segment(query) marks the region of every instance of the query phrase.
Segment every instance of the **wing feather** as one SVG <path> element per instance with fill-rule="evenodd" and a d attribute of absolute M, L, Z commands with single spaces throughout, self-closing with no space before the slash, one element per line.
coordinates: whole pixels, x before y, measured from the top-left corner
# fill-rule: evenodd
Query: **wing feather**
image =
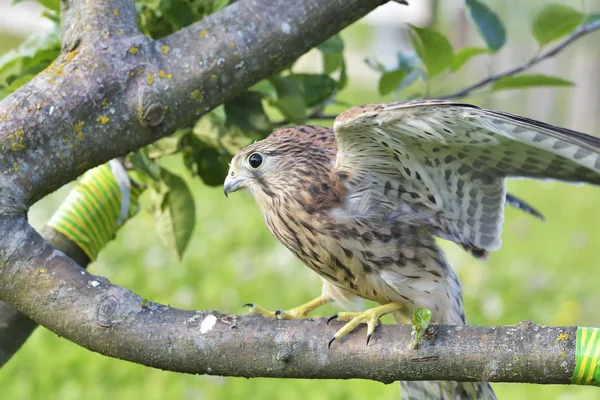
<path fill-rule="evenodd" d="M 404 220 L 430 225 L 438 235 L 458 242 L 475 255 L 484 257 L 487 250 L 493 250 L 499 247 L 506 198 L 505 177 L 524 177 L 590 183 L 600 186 L 600 139 L 595 137 L 508 113 L 488 110 L 471 105 L 440 100 L 419 100 L 406 102 L 356 107 L 338 116 L 334 124 L 338 150 L 335 168 L 350 175 L 347 184 L 352 191 L 369 193 L 370 201 L 387 210 L 389 219 Z"/>

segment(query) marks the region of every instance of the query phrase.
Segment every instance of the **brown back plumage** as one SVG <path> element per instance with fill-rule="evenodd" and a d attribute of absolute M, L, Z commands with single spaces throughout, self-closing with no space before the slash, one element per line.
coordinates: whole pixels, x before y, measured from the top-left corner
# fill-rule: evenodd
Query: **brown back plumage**
<path fill-rule="evenodd" d="M 307 141 L 316 146 L 325 148 L 333 152 L 334 154 L 337 153 L 337 145 L 333 129 L 319 126 L 308 125 L 304 126 L 298 126 L 282 128 L 275 131 L 269 135 L 268 139 L 283 138 L 295 138 L 303 141 Z"/>

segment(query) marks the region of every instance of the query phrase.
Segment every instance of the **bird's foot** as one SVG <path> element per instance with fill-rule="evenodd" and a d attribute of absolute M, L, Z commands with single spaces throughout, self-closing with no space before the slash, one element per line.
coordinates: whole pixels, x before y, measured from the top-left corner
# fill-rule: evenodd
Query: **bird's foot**
<path fill-rule="evenodd" d="M 320 296 L 311 301 L 299 306 L 286 311 L 279 310 L 273 311 L 267 311 L 256 305 L 251 303 L 243 305 L 250 308 L 250 314 L 256 314 L 267 318 L 271 318 L 283 320 L 291 320 L 308 318 L 309 313 L 319 307 L 332 301 L 331 299 Z"/>
<path fill-rule="evenodd" d="M 361 324 L 367 324 L 367 344 L 368 344 L 381 317 L 387 314 L 403 309 L 405 307 L 398 303 L 390 303 L 372 308 L 362 312 L 341 312 L 329 318 L 328 323 L 333 320 L 344 321 L 350 321 L 336 332 L 334 336 L 330 340 L 328 344 L 329 349 L 334 340 L 339 340 L 357 328 Z"/>

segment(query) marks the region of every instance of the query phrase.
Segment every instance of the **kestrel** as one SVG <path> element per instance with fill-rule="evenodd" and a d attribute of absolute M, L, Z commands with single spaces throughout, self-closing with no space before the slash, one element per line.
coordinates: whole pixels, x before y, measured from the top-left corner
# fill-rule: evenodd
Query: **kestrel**
<path fill-rule="evenodd" d="M 270 136 L 243 149 L 233 158 L 224 186 L 225 195 L 243 188 L 253 196 L 271 233 L 323 279 L 322 295 L 309 303 L 286 311 L 269 312 L 251 304 L 251 312 L 281 319 L 302 318 L 321 305 L 333 301 L 349 310 L 356 297 L 377 301 L 380 306 L 361 312 L 339 312 L 336 319 L 349 322 L 333 336 L 332 340 L 339 339 L 365 322 L 369 340 L 382 315 L 391 313 L 397 321 L 406 321 L 418 307 L 432 310 L 432 323 L 465 324 L 461 284 L 437 244 L 435 236 L 456 242 L 478 259 L 485 259 L 489 251 L 499 249 L 505 203 L 515 205 L 536 215 L 535 210 L 506 193 L 505 177 L 547 178 L 600 185 L 600 139 L 512 114 L 484 109 L 471 105 L 439 100 L 420 100 L 351 108 L 337 117 L 333 129 L 311 126 L 290 127 L 275 131 Z M 488 383 L 438 382 L 401 382 L 404 399 L 494 399 L 495 395 Z"/>

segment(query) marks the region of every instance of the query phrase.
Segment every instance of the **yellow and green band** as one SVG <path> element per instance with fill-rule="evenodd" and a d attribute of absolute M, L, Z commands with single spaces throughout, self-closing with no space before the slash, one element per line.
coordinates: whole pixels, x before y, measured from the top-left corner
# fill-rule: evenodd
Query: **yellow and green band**
<path fill-rule="evenodd" d="M 572 383 L 582 385 L 591 385 L 600 386 L 600 329 L 594 328 L 578 327 L 576 339 L 576 351 L 575 356 L 576 360 L 576 364 L 573 376 Z"/>
<path fill-rule="evenodd" d="M 138 211 L 138 200 L 143 188 L 132 181 L 121 163 L 116 160 L 112 160 L 107 163 L 87 171 L 59 208 L 53 215 L 47 225 L 66 236 L 81 248 L 91 260 L 95 260 L 100 251 L 114 236 L 121 225 Z"/>

